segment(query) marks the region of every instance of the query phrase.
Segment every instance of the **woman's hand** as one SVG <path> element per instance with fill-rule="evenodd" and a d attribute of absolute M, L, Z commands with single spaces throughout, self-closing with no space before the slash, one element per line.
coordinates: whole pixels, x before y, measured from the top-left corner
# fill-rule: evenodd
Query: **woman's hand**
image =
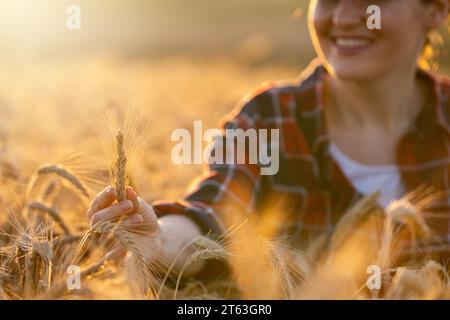
<path fill-rule="evenodd" d="M 138 197 L 136 193 L 132 187 L 126 187 L 127 200 L 122 201 L 114 204 L 117 194 L 115 187 L 108 187 L 96 195 L 87 212 L 92 227 L 101 221 L 110 221 L 119 225 L 134 234 L 137 244 L 141 249 L 147 261 L 151 263 L 160 258 L 162 249 L 161 246 L 161 237 L 157 217 L 152 207 L 146 203 L 142 198 Z M 108 259 L 117 259 L 125 256 L 126 250 L 122 245 L 118 244 L 108 255 Z"/>
<path fill-rule="evenodd" d="M 96 195 L 90 206 L 87 213 L 92 226 L 102 221 L 110 221 L 117 224 L 133 233 L 136 241 L 148 263 L 170 266 L 173 262 L 174 271 L 180 270 L 184 265 L 189 256 L 196 250 L 188 245 L 202 234 L 196 223 L 189 218 L 179 214 L 169 214 L 158 219 L 153 208 L 137 195 L 133 188 L 129 187 L 126 188 L 127 199 L 118 203 L 114 203 L 116 198 L 116 190 L 112 187 L 108 187 Z M 110 260 L 115 260 L 125 257 L 126 250 L 122 245 L 118 244 L 106 257 Z M 198 272 L 203 268 L 204 262 L 202 261 L 191 265 L 183 271 L 185 276 L 192 275 Z"/>

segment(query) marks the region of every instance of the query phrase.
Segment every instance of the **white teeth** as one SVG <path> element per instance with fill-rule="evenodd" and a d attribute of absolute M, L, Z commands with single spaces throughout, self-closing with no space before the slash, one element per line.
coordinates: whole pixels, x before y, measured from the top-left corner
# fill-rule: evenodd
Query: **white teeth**
<path fill-rule="evenodd" d="M 360 39 L 338 38 L 337 40 L 336 38 L 336 44 L 342 47 L 346 47 L 351 48 L 364 46 L 370 43 L 368 40 Z"/>

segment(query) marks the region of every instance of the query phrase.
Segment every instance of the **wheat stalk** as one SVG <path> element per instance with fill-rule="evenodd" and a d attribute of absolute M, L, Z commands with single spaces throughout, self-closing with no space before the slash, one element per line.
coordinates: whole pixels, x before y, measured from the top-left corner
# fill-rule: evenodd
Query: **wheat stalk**
<path fill-rule="evenodd" d="M 58 238 L 53 241 L 53 246 L 55 247 L 59 247 L 66 244 L 70 244 L 74 242 L 79 241 L 83 238 L 83 234 L 78 234 L 74 235 L 66 235 L 62 237 Z"/>
<path fill-rule="evenodd" d="M 331 239 L 331 244 L 333 248 L 338 247 L 348 235 L 352 233 L 352 230 L 358 227 L 358 226 L 372 215 L 383 216 L 384 214 L 383 210 L 376 204 L 376 200 L 379 196 L 379 192 L 376 192 L 367 196 L 363 196 L 358 202 L 349 209 L 339 221 L 336 226 Z"/>
<path fill-rule="evenodd" d="M 56 282 L 46 293 L 39 296 L 36 298 L 41 299 L 45 298 L 48 299 L 55 299 L 65 295 L 68 289 L 67 284 L 65 279 Z M 80 273 L 80 279 L 82 280 L 90 278 L 97 274 L 104 268 L 108 261 L 106 257 L 104 257 L 97 262 L 91 265 Z"/>
<path fill-rule="evenodd" d="M 137 242 L 134 234 L 118 225 L 108 221 L 100 221 L 91 228 L 88 231 L 81 242 L 79 247 L 76 252 L 76 256 L 81 250 L 81 248 L 86 241 L 88 237 L 94 233 L 105 234 L 111 234 L 116 237 L 125 248 L 131 252 L 137 263 L 137 267 L 143 283 L 143 294 L 146 299 L 152 299 L 156 297 L 156 292 L 155 288 L 156 280 L 151 267 L 145 257 L 143 250 Z M 159 266 L 155 265 L 156 269 Z"/>
<path fill-rule="evenodd" d="M 37 179 L 40 175 L 55 174 L 63 179 L 68 182 L 85 197 L 89 199 L 89 193 L 87 189 L 79 179 L 72 173 L 67 169 L 60 165 L 50 164 L 52 165 L 45 165 L 37 169 L 36 173 L 31 180 L 28 186 L 27 195 L 28 195 L 36 182 Z"/>
<path fill-rule="evenodd" d="M 114 184 L 116 188 L 117 192 L 117 201 L 122 201 L 126 199 L 125 186 L 126 188 L 126 169 L 127 159 L 125 151 L 124 142 L 124 138 L 122 133 L 119 129 L 116 136 L 116 160 L 114 174 Z"/>
<path fill-rule="evenodd" d="M 42 203 L 35 201 L 28 203 L 28 208 L 31 210 L 37 210 L 37 211 L 45 213 L 52 217 L 61 227 L 65 233 L 67 235 L 71 235 L 70 229 L 69 228 L 62 218 L 57 210 L 53 208 L 51 208 Z"/>
<path fill-rule="evenodd" d="M 189 243 L 183 248 L 184 250 L 188 248 L 193 244 L 197 249 L 194 253 L 189 256 L 180 270 L 177 278 L 176 285 L 174 293 L 174 300 L 177 299 L 178 290 L 182 276 L 184 272 L 187 268 L 195 263 L 206 260 L 215 259 L 225 259 L 229 257 L 230 253 L 219 243 L 207 237 L 201 236 Z M 166 274 L 167 276 L 173 267 L 173 265 Z"/>
<path fill-rule="evenodd" d="M 16 246 L 17 246 L 16 255 L 17 259 L 20 259 L 24 262 L 18 266 L 23 268 L 23 286 L 24 294 L 28 297 L 34 297 L 37 293 L 39 289 L 48 289 L 51 285 L 52 264 L 51 261 L 53 257 L 53 252 L 50 243 L 46 240 L 42 241 L 38 240 L 34 240 L 26 234 L 23 234 L 22 238 L 18 240 Z"/>
<path fill-rule="evenodd" d="M 388 207 L 386 211 L 387 215 L 392 221 L 401 223 L 409 227 L 414 234 L 421 238 L 428 238 L 431 232 L 422 215 L 419 208 L 406 199 L 401 199 L 391 203 Z"/>

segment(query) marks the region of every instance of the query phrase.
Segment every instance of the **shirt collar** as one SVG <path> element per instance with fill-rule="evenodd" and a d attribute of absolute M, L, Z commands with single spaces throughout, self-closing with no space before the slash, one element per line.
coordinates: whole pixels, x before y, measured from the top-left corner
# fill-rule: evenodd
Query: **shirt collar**
<path fill-rule="evenodd" d="M 448 141 L 448 127 L 446 119 L 445 108 L 449 98 L 444 89 L 445 80 L 437 75 L 422 69 L 418 69 L 417 76 L 422 77 L 428 82 L 433 90 L 430 95 L 431 99 L 422 110 L 409 130 L 400 141 L 397 152 L 397 164 L 402 168 L 414 167 L 413 171 L 419 169 L 418 165 L 437 158 L 448 157 L 445 141 Z M 314 82 L 314 105 L 307 108 L 313 107 L 317 116 L 317 127 L 315 131 L 315 138 L 313 144 L 313 152 L 319 161 L 322 170 L 321 178 L 325 185 L 341 193 L 344 198 L 352 198 L 357 199 L 355 191 L 351 184 L 334 161 L 332 161 L 329 153 L 330 141 L 325 122 L 323 99 L 324 78 L 327 73 L 323 65 L 314 60 L 307 70 L 307 78 L 303 78 L 302 82 L 308 83 L 307 88 Z M 418 183 L 429 180 L 433 185 L 434 181 L 419 175 L 409 175 L 405 173 L 404 180 L 406 186 L 412 189 Z"/>
<path fill-rule="evenodd" d="M 439 75 L 421 68 L 417 69 L 417 77 L 421 77 L 429 84 L 432 89 L 429 102 L 425 104 L 425 105 L 410 128 L 410 132 L 414 133 L 423 134 L 427 131 L 434 131 L 437 125 L 439 127 L 448 133 L 449 127 L 444 112 L 446 103 L 448 103 L 448 98 L 443 91 L 443 83 L 445 80 Z M 320 114 L 320 120 L 319 135 L 323 137 L 327 135 L 327 129 L 323 111 L 324 107 L 324 83 L 327 72 L 324 66 L 320 63 L 319 59 L 314 59 L 306 70 L 305 72 L 311 75 L 309 77 L 314 77 L 316 82 L 315 89 L 316 87 L 316 104 L 315 108 Z M 325 137 L 321 139 L 326 139 Z"/>

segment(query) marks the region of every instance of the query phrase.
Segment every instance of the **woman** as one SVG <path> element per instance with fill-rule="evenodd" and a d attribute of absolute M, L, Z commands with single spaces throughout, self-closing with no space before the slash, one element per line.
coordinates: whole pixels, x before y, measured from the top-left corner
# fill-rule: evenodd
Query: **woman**
<path fill-rule="evenodd" d="M 224 128 L 276 128 L 280 130 L 280 169 L 275 176 L 261 176 L 256 165 L 212 165 L 191 194 L 180 202 L 159 202 L 149 205 L 139 198 L 131 187 L 127 187 L 128 200 L 114 205 L 115 190 L 110 187 L 99 193 L 93 201 L 88 212 L 92 225 L 103 220 L 124 218 L 121 223 L 135 231 L 150 263 L 163 259 L 170 264 L 186 243 L 204 233 L 221 234 L 228 210 L 258 211 L 274 199 L 284 199 L 290 214 L 283 223 L 293 237 L 304 238 L 331 231 L 344 212 L 362 195 L 380 191 L 378 203 L 382 206 L 423 184 L 433 186 L 437 191 L 449 192 L 449 153 L 450 85 L 449 80 L 424 71 L 418 67 L 418 61 L 426 44 L 429 33 L 439 28 L 447 20 L 450 4 L 448 0 L 311 0 L 308 20 L 310 32 L 318 57 L 305 72 L 299 81 L 282 85 L 272 84 L 259 89 L 241 103 L 235 112 L 225 120 Z M 446 219 L 428 221 L 436 237 L 424 250 L 432 252 L 449 250 L 450 232 L 449 208 L 446 200 L 437 205 Z M 367 6 L 377 4 L 381 10 L 381 29 L 370 30 L 367 26 Z M 187 249 L 177 260 L 176 267 L 180 267 L 190 253 Z M 192 275 L 200 271 L 204 265 L 195 265 L 185 272 Z"/>

